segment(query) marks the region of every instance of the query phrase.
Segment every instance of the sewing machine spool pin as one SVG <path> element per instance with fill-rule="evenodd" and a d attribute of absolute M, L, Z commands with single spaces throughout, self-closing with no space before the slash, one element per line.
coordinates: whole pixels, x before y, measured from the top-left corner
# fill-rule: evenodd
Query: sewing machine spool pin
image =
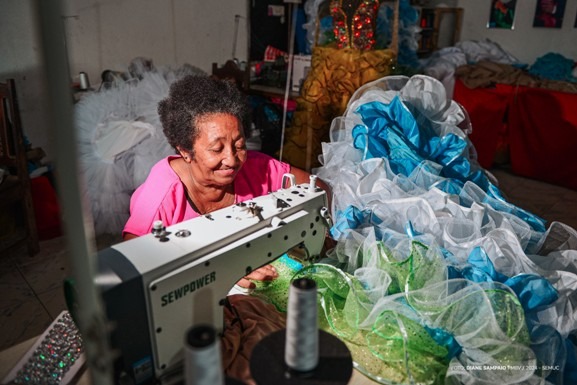
<path fill-rule="evenodd" d="M 315 175 L 310 175 L 309 190 L 311 192 L 315 192 L 317 187 L 316 184 L 318 177 Z"/>
<path fill-rule="evenodd" d="M 316 282 L 309 278 L 301 278 L 292 282 L 289 292 L 289 299 L 287 311 L 287 324 L 286 329 L 275 332 L 265 337 L 254 347 L 250 361 L 250 370 L 253 378 L 258 385 L 344 385 L 348 383 L 352 375 L 353 366 L 351 353 L 344 343 L 336 337 L 318 328 L 317 313 L 317 289 Z"/>

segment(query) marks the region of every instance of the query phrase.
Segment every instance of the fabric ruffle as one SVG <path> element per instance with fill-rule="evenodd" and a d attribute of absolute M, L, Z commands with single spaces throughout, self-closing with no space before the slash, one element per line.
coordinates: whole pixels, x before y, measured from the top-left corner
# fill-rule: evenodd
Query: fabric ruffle
<path fill-rule="evenodd" d="M 361 87 L 352 97 L 344 114 L 332 122 L 330 142 L 323 143 L 323 166 L 313 171 L 330 185 L 333 193 L 332 208 L 334 224 L 330 231 L 338 243 L 324 263 L 304 267 L 295 276 L 309 276 L 318 283 L 323 328 L 340 337 L 351 349 L 356 368 L 379 383 L 468 384 L 565 384 L 577 382 L 577 369 L 574 344 L 577 326 L 577 231 L 559 222 L 548 224 L 541 218 L 507 201 L 492 176 L 477 164 L 473 146 L 467 136 L 472 128 L 465 112 L 458 104 L 447 99 L 442 84 L 433 78 L 419 75 L 411 77 L 386 77 Z"/>

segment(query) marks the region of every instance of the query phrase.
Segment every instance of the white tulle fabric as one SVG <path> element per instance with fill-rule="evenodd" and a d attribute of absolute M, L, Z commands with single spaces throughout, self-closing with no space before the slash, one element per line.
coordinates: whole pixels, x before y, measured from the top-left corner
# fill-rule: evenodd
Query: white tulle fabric
<path fill-rule="evenodd" d="M 79 166 L 86 183 L 86 200 L 90 205 L 96 235 L 105 234 L 120 235 L 128 218 L 130 198 L 135 189 L 144 182 L 151 167 L 162 158 L 175 152 L 164 137 L 157 110 L 158 102 L 167 96 L 170 84 L 185 75 L 192 74 L 203 76 L 207 74 L 194 67 L 186 65 L 175 70 L 166 68 L 141 71 L 133 78 L 85 95 L 75 106 L 74 119 L 77 137 Z"/>
<path fill-rule="evenodd" d="M 428 246 L 433 263 L 424 287 L 414 290 L 408 287 L 400 294 L 418 311 L 424 324 L 449 330 L 463 348 L 463 353 L 453 359 L 447 373 L 447 382 L 477 384 L 547 383 L 544 379 L 551 371 L 539 374 L 531 370 L 466 370 L 473 365 L 501 365 L 509 352 L 520 360 L 516 363 L 529 368 L 537 363 L 532 349 L 514 340 L 515 332 L 505 335 L 500 324 L 494 320 L 500 316 L 487 298 L 482 283 L 446 279 L 447 265 L 463 269 L 473 248 L 482 247 L 499 273 L 511 277 L 521 274 L 536 274 L 548 280 L 560 294 L 554 305 L 537 312 L 539 323 L 554 328 L 565 339 L 577 326 L 577 231 L 563 224 L 553 221 L 544 233 L 533 230 L 529 224 L 509 212 L 495 210 L 485 202 L 486 193 L 474 183 L 466 181 L 459 195 L 448 194 L 434 187 L 446 179 L 440 175 L 441 166 L 427 160 L 410 175 L 393 174 L 387 158 L 364 159 L 364 151 L 353 146 L 352 129 L 364 123 L 356 112 L 359 106 L 374 101 L 389 103 L 396 95 L 406 104 L 418 108 L 434 125 L 440 138 L 449 133 L 465 138 L 471 128 L 466 115 L 459 105 L 447 98 L 444 86 L 436 79 L 421 75 L 410 78 L 400 76 L 383 78 L 361 87 L 352 97 L 344 115 L 335 119 L 332 124 L 329 143 L 323 143 L 322 167 L 312 170 L 332 187 L 332 212 L 337 218 L 350 205 L 369 211 L 378 221 L 341 233 L 331 257 L 347 264 L 347 273 L 355 275 L 370 289 L 371 311 L 362 324 L 371 325 L 377 315 L 392 307 L 402 312 L 393 296 L 384 295 L 392 279 L 376 267 L 379 259 L 366 257 L 376 254 L 377 243 L 382 243 L 390 252 L 389 259 L 403 262 L 411 253 L 411 243 L 417 240 Z M 466 297 L 475 298 L 478 308 L 469 314 L 462 314 L 448 305 Z M 474 158 L 474 149 L 471 144 L 467 155 L 473 167 L 479 167 Z M 412 237 L 407 234 L 406 227 L 410 221 L 417 235 Z M 551 347 L 550 357 L 539 359 L 552 362 L 558 357 Z M 440 249 L 448 250 L 451 256 L 442 259 Z M 492 282 L 505 292 L 512 290 L 497 282 Z M 438 310 L 451 308 L 453 313 Z"/>

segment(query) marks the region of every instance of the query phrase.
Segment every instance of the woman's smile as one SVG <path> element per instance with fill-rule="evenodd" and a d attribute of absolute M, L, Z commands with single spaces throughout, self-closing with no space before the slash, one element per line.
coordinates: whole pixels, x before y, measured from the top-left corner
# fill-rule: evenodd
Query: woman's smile
<path fill-rule="evenodd" d="M 224 169 L 219 169 L 215 170 L 215 172 L 216 174 L 221 176 L 222 177 L 228 177 L 233 176 L 237 173 L 239 169 L 237 168 L 228 168 Z"/>

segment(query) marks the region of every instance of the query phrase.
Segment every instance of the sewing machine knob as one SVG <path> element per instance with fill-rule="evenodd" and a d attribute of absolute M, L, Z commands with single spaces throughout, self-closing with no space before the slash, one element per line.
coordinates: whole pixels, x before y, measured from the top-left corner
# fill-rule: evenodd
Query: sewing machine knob
<path fill-rule="evenodd" d="M 184 238 L 190 236 L 191 234 L 191 232 L 189 230 L 183 229 L 182 230 L 178 230 L 175 234 L 176 237 Z"/>
<path fill-rule="evenodd" d="M 162 221 L 161 220 L 157 220 L 153 222 L 152 231 L 151 229 L 152 234 L 153 234 L 158 237 L 163 235 L 165 228 Z"/>
<path fill-rule="evenodd" d="M 332 228 L 333 224 L 333 222 L 329 211 L 328 208 L 324 207 L 323 206 L 320 210 L 321 217 L 323 218 L 326 224 L 329 229 Z"/>

